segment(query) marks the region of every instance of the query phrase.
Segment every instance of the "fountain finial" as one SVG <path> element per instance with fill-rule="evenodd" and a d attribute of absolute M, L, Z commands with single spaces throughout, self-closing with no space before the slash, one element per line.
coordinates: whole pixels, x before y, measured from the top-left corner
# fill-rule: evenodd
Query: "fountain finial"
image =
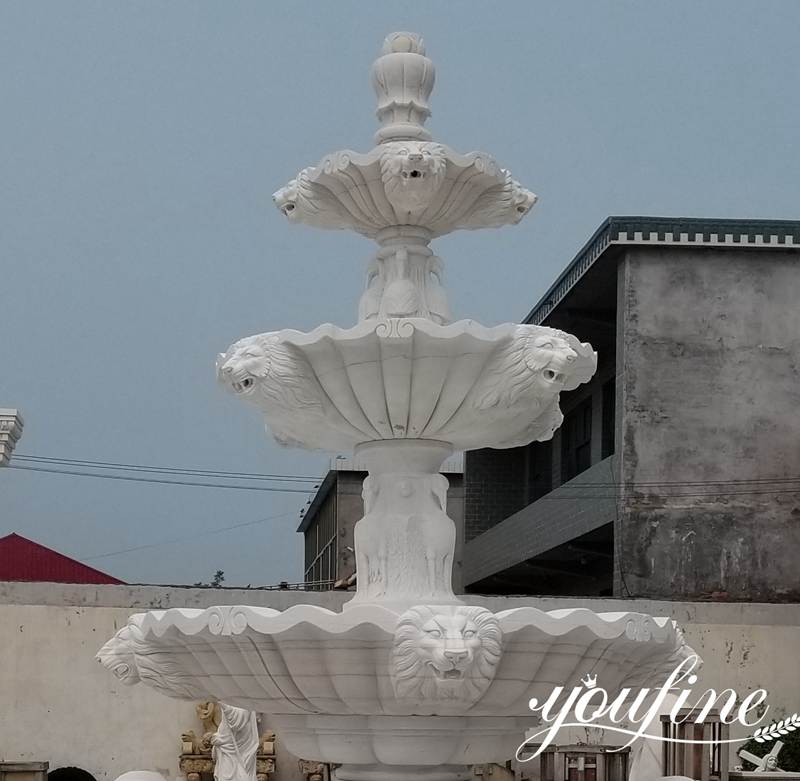
<path fill-rule="evenodd" d="M 433 63 L 425 55 L 424 41 L 419 34 L 408 32 L 395 32 L 388 35 L 384 41 L 380 57 L 372 65 L 372 83 L 378 99 L 377 114 L 382 126 L 375 134 L 376 143 L 398 140 L 431 140 L 431 133 L 422 126 L 430 115 L 428 101 L 435 82 L 435 69 Z"/>

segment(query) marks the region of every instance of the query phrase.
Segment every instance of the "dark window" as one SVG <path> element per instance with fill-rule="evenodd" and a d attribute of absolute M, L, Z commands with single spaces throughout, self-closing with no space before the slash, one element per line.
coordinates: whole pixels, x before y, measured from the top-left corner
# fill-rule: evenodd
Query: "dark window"
<path fill-rule="evenodd" d="M 592 401 L 590 397 L 566 414 L 562 428 L 562 483 L 570 480 L 591 466 L 591 439 Z"/>
<path fill-rule="evenodd" d="M 552 441 L 534 442 L 529 447 L 529 477 L 530 481 L 528 502 L 533 502 L 552 491 Z"/>
<path fill-rule="evenodd" d="M 602 388 L 602 458 L 606 458 L 614 454 L 615 450 L 615 416 L 616 394 L 616 382 L 614 377 L 605 383 Z"/>

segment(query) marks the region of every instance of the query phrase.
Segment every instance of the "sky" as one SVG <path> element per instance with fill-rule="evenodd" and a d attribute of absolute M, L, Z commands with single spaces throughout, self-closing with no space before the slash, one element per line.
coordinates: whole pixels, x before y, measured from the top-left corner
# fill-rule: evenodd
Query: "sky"
<path fill-rule="evenodd" d="M 519 226 L 450 235 L 433 243 L 444 262 L 453 314 L 491 324 L 522 319 L 602 221 L 611 214 L 784 219 L 800 218 L 799 2 L 726 0 L 507 2 L 169 2 L 3 1 L 0 11 L 0 407 L 18 407 L 26 418 L 19 454 L 170 467 L 322 477 L 332 455 L 283 449 L 265 435 L 258 411 L 225 394 L 214 379 L 215 355 L 241 336 L 288 327 L 307 331 L 324 322 L 352 325 L 372 244 L 358 235 L 289 225 L 273 206 L 270 195 L 299 171 L 335 149 L 370 150 L 376 125 L 368 70 L 388 32 L 407 29 L 422 34 L 438 73 L 428 125 L 437 139 L 460 151 L 488 151 L 541 200 Z M 309 495 L 115 481 L 4 469 L 0 471 L 0 536 L 15 531 L 130 582 L 176 584 L 208 581 L 221 568 L 228 585 L 260 585 L 302 580 L 302 537 L 295 530 Z"/>

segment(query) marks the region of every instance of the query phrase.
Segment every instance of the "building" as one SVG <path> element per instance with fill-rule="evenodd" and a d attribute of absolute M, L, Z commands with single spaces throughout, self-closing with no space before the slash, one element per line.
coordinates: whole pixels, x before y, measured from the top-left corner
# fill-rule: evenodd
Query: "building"
<path fill-rule="evenodd" d="M 304 534 L 304 579 L 307 589 L 318 590 L 330 589 L 340 580 L 345 587 L 355 572 L 354 542 L 353 537 L 355 524 L 364 514 L 362 495 L 362 484 L 367 475 L 366 467 L 352 459 L 337 457 L 331 461 L 331 467 L 313 498 L 303 512 L 302 520 L 297 531 Z M 455 521 L 457 536 L 454 570 L 454 587 L 457 592 L 462 590 L 460 575 L 463 540 L 464 499 L 463 488 L 463 457 L 457 456 L 447 460 L 440 471 L 448 478 L 447 513 Z"/>
<path fill-rule="evenodd" d="M 800 601 L 800 357 L 800 222 L 612 217 L 604 222 L 524 321 L 562 329 L 592 343 L 600 356 L 597 374 L 590 383 L 562 396 L 564 423 L 551 440 L 508 451 L 485 450 L 467 453 L 464 576 L 468 592 L 507 594 L 607 595 L 695 600 Z"/>
<path fill-rule="evenodd" d="M 18 581 L 87 584 L 123 584 L 123 581 L 91 567 L 17 534 L 13 533 L 0 538 L 0 581 Z"/>

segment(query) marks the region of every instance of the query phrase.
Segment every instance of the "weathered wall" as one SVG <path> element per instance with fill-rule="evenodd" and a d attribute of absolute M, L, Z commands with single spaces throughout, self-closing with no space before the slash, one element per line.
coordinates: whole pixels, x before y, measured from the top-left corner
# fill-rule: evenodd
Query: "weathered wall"
<path fill-rule="evenodd" d="M 336 610 L 348 595 L 335 592 L 310 593 L 250 590 L 112 586 L 65 586 L 58 584 L 3 584 L 0 590 L 0 761 L 49 760 L 51 769 L 69 765 L 86 769 L 100 781 L 110 781 L 129 769 L 154 769 L 171 779 L 177 775 L 178 737 L 187 728 L 197 728 L 192 703 L 169 700 L 143 686 L 123 687 L 92 658 L 97 649 L 136 610 L 183 605 L 201 608 L 213 604 L 253 604 L 282 608 L 300 602 L 313 602 Z M 733 688 L 742 694 L 759 687 L 767 688 L 773 716 L 794 712 L 800 697 L 800 678 L 796 673 L 796 650 L 800 645 L 800 605 L 719 604 L 658 602 L 639 600 L 469 597 L 469 602 L 498 610 L 528 604 L 547 610 L 584 606 L 598 611 L 635 610 L 673 617 L 684 630 L 688 641 L 706 660 L 699 687 Z M 277 781 L 298 781 L 295 759 L 285 752 L 278 733 Z"/>
<path fill-rule="evenodd" d="M 790 490 L 800 487 L 800 305 L 800 252 L 632 248 L 620 265 L 618 323 L 620 366 L 617 416 L 624 498 L 615 531 L 620 552 L 615 594 L 690 599 L 719 592 L 723 597 L 756 601 L 800 601 L 800 493 Z M 784 483 L 762 482 L 777 477 Z M 642 486 L 653 481 L 668 485 Z"/>

